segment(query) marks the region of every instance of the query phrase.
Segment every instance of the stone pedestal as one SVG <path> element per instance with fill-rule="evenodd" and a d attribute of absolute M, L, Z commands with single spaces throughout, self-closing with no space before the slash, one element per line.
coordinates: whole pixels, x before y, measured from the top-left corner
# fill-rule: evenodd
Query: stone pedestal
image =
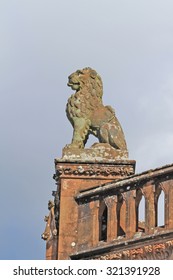
<path fill-rule="evenodd" d="M 69 256 L 77 251 L 78 241 L 79 236 L 81 237 L 78 221 L 80 220 L 81 214 L 78 210 L 79 205 L 76 203 L 75 197 L 80 191 L 88 190 L 105 183 L 132 175 L 135 173 L 135 161 L 124 159 L 114 159 L 109 156 L 99 157 L 93 157 L 90 148 L 89 151 L 83 149 L 82 156 L 76 151 L 64 151 L 62 159 L 55 159 L 55 168 L 56 172 L 54 177 L 58 186 L 57 192 L 59 196 L 59 204 L 57 208 L 59 212 L 58 229 L 58 251 L 57 258 L 61 260 L 64 259 L 70 259 Z"/>

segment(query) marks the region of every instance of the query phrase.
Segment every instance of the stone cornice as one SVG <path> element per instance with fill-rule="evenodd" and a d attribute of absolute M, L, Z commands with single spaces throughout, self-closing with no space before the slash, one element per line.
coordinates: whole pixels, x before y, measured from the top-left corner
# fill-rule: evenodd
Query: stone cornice
<path fill-rule="evenodd" d="M 113 179 L 117 177 L 119 178 L 122 177 L 126 177 L 134 174 L 135 170 L 135 162 L 133 161 L 120 161 L 112 163 L 107 163 L 109 162 L 103 163 L 74 163 L 62 162 L 55 161 L 56 173 L 57 176 L 64 177 L 83 177 L 91 177 L 95 178 L 100 177 L 104 177 Z"/>

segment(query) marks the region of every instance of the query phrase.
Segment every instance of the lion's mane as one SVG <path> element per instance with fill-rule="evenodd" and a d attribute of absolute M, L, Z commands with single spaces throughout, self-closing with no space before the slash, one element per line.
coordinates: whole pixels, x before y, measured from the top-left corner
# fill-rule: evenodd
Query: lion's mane
<path fill-rule="evenodd" d="M 71 96 L 68 100 L 66 111 L 68 117 L 71 122 L 73 122 L 73 118 L 75 117 L 80 118 L 84 118 L 89 119 L 91 116 L 93 111 L 97 109 L 98 107 L 103 106 L 102 102 L 103 88 L 101 77 L 98 75 L 96 71 L 88 67 L 89 68 L 85 68 L 82 70 L 78 70 L 69 76 L 69 80 L 71 80 L 71 82 L 75 81 L 75 83 L 79 83 L 80 89 L 78 90 L 73 94 Z"/>

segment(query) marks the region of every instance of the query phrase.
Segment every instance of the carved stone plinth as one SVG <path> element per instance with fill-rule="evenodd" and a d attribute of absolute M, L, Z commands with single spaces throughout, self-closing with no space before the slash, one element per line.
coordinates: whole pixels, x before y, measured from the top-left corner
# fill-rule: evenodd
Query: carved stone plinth
<path fill-rule="evenodd" d="M 112 147 L 107 143 L 95 143 L 89 148 L 82 149 L 72 148 L 68 148 L 68 146 L 63 149 L 63 159 L 68 161 L 81 160 L 87 162 L 91 161 L 94 162 L 99 162 L 103 161 L 111 162 L 115 160 L 127 159 L 128 157 L 128 151 L 126 150 L 121 150 L 115 149 Z"/>

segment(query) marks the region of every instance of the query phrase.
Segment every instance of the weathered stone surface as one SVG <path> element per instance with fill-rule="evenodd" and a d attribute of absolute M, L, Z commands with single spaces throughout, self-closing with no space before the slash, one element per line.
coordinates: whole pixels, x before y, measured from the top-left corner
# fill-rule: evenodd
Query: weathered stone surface
<path fill-rule="evenodd" d="M 85 163 L 81 161 L 67 162 L 62 159 L 55 159 L 56 170 L 55 179 L 57 183 L 60 203 L 57 208 L 56 213 L 51 211 L 56 207 L 52 207 L 49 217 L 47 221 L 47 226 L 43 237 L 47 240 L 47 259 L 54 259 L 56 255 L 58 259 L 172 259 L 173 221 L 173 164 L 138 174 L 133 174 L 130 177 L 124 170 L 130 170 L 134 173 L 134 161 L 123 160 L 105 163 L 101 162 Z M 163 225 L 158 225 L 158 202 L 161 192 L 164 192 L 164 203 L 163 208 L 165 219 Z M 139 205 L 143 195 L 145 202 L 145 221 L 139 221 Z M 59 217 L 56 228 L 58 236 L 54 236 L 55 222 L 55 216 Z M 106 234 L 103 238 L 99 232 L 105 233 L 106 226 Z M 60 214 L 56 215 L 58 210 Z"/>
<path fill-rule="evenodd" d="M 87 216 L 81 217 L 82 213 L 80 213 L 78 204 L 74 198 L 79 191 L 83 191 L 88 189 L 93 188 L 101 184 L 111 182 L 111 180 L 115 180 L 134 173 L 135 169 L 135 161 L 125 160 L 115 160 L 112 162 L 87 162 L 80 160 L 77 162 L 71 160 L 67 162 L 64 158 L 60 159 L 55 159 L 55 166 L 56 172 L 54 177 L 56 181 L 60 187 L 60 206 L 59 210 L 60 214 L 59 220 L 58 241 L 58 259 L 69 259 L 71 254 L 75 253 L 81 241 L 79 241 L 82 237 L 82 245 L 84 249 L 84 243 L 90 244 L 91 247 L 95 245 L 96 239 L 92 238 L 91 240 L 87 240 L 89 235 L 93 234 L 90 230 L 87 231 L 81 226 L 79 221 L 83 222 L 87 220 Z M 90 204 L 89 208 L 92 212 L 91 216 L 88 220 L 90 227 L 94 225 L 97 219 L 98 204 L 96 206 L 94 202 Z M 96 227 L 94 229 L 94 234 L 96 237 L 98 234 Z M 83 236 L 83 232 L 87 232 L 86 233 L 86 236 Z"/>
<path fill-rule="evenodd" d="M 58 243 L 57 234 L 57 230 L 55 218 L 54 206 L 55 206 L 53 202 L 49 200 L 48 205 L 48 210 L 50 211 L 48 216 L 45 216 L 45 219 L 46 225 L 44 233 L 42 235 L 42 240 L 43 238 L 46 242 L 46 259 L 52 260 L 56 260 L 57 258 L 57 247 Z"/>
<path fill-rule="evenodd" d="M 119 151 L 121 156 L 128 157 L 127 147 L 123 131 L 119 122 L 115 115 L 114 109 L 110 106 L 104 106 L 102 102 L 103 89 L 101 77 L 97 73 L 96 71 L 88 67 L 81 70 L 78 70 L 69 76 L 69 80 L 68 84 L 72 89 L 76 91 L 69 99 L 67 105 L 66 110 L 67 116 L 71 123 L 74 129 L 73 136 L 71 144 L 66 147 L 70 148 L 74 148 L 83 149 L 87 141 L 89 134 L 92 134 L 98 138 L 100 143 L 107 143 L 111 145 L 114 149 Z"/>
<path fill-rule="evenodd" d="M 91 148 L 80 149 L 76 148 L 69 148 L 68 146 L 63 149 L 63 153 L 62 158 L 64 160 L 72 161 L 76 160 L 80 161 L 81 160 L 87 162 L 91 161 L 98 162 L 110 161 L 111 162 L 117 160 L 123 159 L 127 159 L 128 158 L 128 154 L 127 150 L 121 150 L 115 149 L 112 147 L 107 143 L 96 143 L 92 145 Z"/>
<path fill-rule="evenodd" d="M 99 257 L 96 257 L 92 259 L 101 260 L 173 260 L 173 240 L 169 240 L 169 241 L 152 244 L 151 240 L 151 244 L 133 248 L 131 249 L 113 252 L 106 254 L 104 254 Z"/>
<path fill-rule="evenodd" d="M 95 188 L 79 192 L 75 197 L 76 201 L 78 202 L 79 212 L 83 213 L 83 219 L 78 221 L 79 225 L 83 232 L 89 226 L 92 233 L 98 227 L 97 234 L 93 233 L 88 239 L 94 239 L 92 246 L 89 242 L 84 246 L 81 236 L 78 241 L 78 248 L 75 254 L 70 255 L 72 259 L 158 259 L 173 259 L 173 182 L 173 165 L 168 165 L 163 167 L 151 170 L 109 183 L 99 186 Z M 164 195 L 164 202 L 161 209 L 164 213 L 164 220 L 161 225 L 158 224 L 159 206 L 159 198 L 162 191 Z M 145 203 L 145 210 L 144 208 L 145 217 L 145 221 L 140 221 L 139 212 L 139 205 L 143 195 Z M 90 206 L 93 202 L 99 209 L 93 214 L 98 217 L 92 229 L 93 212 Z M 106 227 L 106 238 L 99 239 L 100 231 L 105 233 L 105 225 Z M 86 212 L 87 220 L 84 219 L 84 208 Z M 106 218 L 106 224 L 99 222 Z M 101 207 L 103 208 L 99 219 L 99 215 Z M 85 235 L 85 240 L 88 238 Z M 103 211 L 106 208 L 106 212 Z"/>
<path fill-rule="evenodd" d="M 108 179 L 108 180 L 112 179 L 113 180 L 118 179 L 129 176 L 134 174 L 135 170 L 135 161 L 126 160 L 122 161 L 94 162 L 89 161 L 88 163 L 84 161 L 74 162 L 65 162 L 61 160 L 56 159 L 55 161 L 56 169 L 56 175 L 65 178 L 87 178 L 90 180 L 94 178 L 103 180 Z"/>

